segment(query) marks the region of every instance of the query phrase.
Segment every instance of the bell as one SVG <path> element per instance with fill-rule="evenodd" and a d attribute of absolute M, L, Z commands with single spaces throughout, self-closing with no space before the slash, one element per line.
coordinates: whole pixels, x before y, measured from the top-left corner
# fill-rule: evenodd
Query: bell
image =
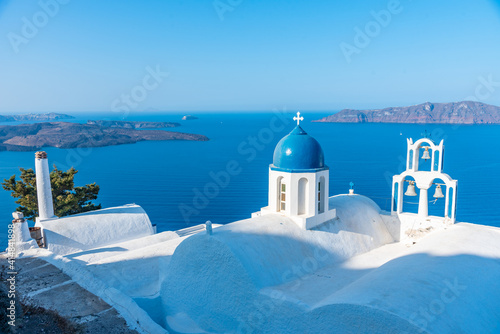
<path fill-rule="evenodd" d="M 425 151 L 423 152 L 422 159 L 426 160 L 430 159 L 429 148 L 430 147 L 425 147 Z"/>
<path fill-rule="evenodd" d="M 417 196 L 417 193 L 415 191 L 414 181 L 410 181 L 410 182 L 408 186 L 407 191 L 405 193 L 406 196 Z"/>
<path fill-rule="evenodd" d="M 444 198 L 444 197 L 441 186 L 439 185 L 437 185 L 435 191 L 434 196 L 432 197 L 437 198 Z"/>

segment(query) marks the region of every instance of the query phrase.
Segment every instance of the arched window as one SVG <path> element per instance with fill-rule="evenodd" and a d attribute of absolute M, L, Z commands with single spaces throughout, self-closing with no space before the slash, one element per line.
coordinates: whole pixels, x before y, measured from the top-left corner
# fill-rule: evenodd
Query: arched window
<path fill-rule="evenodd" d="M 308 182 L 307 178 L 301 178 L 298 183 L 298 213 L 299 215 L 306 214 L 308 211 L 307 205 L 308 199 Z"/>

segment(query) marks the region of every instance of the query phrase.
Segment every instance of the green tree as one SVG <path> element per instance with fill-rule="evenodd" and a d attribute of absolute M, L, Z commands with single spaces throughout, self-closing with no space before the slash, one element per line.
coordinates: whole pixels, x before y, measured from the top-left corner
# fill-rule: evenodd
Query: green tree
<path fill-rule="evenodd" d="M 100 188 L 96 183 L 90 184 L 83 187 L 74 187 L 74 176 L 79 172 L 72 167 L 67 172 L 59 171 L 55 165 L 50 174 L 51 184 L 55 215 L 59 217 L 100 209 L 101 205 L 97 205 L 91 202 L 97 198 Z M 11 176 L 2 183 L 3 189 L 10 191 L 12 197 L 17 198 L 16 203 L 20 205 L 16 210 L 23 213 L 27 219 L 34 220 L 38 215 L 38 208 L 36 188 L 36 176 L 33 169 L 26 169 L 20 168 L 21 173 L 20 180 L 16 180 L 16 175 Z"/>

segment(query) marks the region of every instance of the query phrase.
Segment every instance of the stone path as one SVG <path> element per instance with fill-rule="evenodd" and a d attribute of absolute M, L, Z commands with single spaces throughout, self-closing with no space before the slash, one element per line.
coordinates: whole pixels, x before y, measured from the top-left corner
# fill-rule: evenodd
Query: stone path
<path fill-rule="evenodd" d="M 82 333 L 96 333 L 117 334 L 122 333 L 131 334 L 137 332 L 128 328 L 124 319 L 119 315 L 115 309 L 98 297 L 81 287 L 59 269 L 43 260 L 36 258 L 28 258 L 24 259 L 16 259 L 15 263 L 17 272 L 16 279 L 16 292 L 23 302 L 38 306 L 55 311 L 64 318 L 77 325 Z M 7 265 L 7 256 L 3 252 L 0 256 L 0 263 L 2 275 L 2 284 L 6 287 Z"/>

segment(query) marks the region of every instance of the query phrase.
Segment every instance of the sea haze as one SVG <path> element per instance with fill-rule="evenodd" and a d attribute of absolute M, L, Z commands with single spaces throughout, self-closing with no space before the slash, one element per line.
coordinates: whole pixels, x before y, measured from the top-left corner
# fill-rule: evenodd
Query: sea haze
<path fill-rule="evenodd" d="M 174 230 L 211 220 L 214 224 L 227 223 L 246 218 L 267 204 L 268 170 L 276 143 L 294 127 L 293 112 L 280 116 L 272 113 L 196 114 L 198 120 L 180 121 L 182 115 L 163 114 L 129 115 L 123 120 L 181 122 L 182 126 L 168 130 L 206 135 L 211 139 L 207 142 L 185 141 L 141 142 L 136 144 L 82 149 L 66 149 L 46 148 L 51 166 L 55 164 L 63 170 L 73 166 L 80 171 L 76 177 L 76 186 L 96 182 L 101 188 L 98 202 L 107 207 L 133 203 L 141 205 L 160 231 Z M 390 210 L 391 176 L 403 171 L 406 157 L 406 138 L 418 139 L 426 129 L 435 140 L 445 139 L 446 150 L 444 171 L 459 181 L 457 219 L 461 221 L 500 227 L 498 204 L 500 200 L 500 156 L 497 145 L 500 138 L 500 125 L 475 125 L 354 124 L 316 123 L 310 121 L 327 116 L 327 113 L 304 113 L 303 128 L 320 142 L 325 153 L 326 163 L 330 168 L 330 195 L 347 193 L 351 181 L 355 183 L 355 192 L 371 197 L 385 210 Z M 34 168 L 34 152 L 0 152 L 0 178 L 4 179 L 19 173 L 19 167 Z M 0 190 L 0 216 L 3 226 L 0 231 L 0 246 L 3 250 L 7 245 L 7 225 L 12 220 L 11 213 L 17 207 L 7 191 Z M 80 114 L 73 122 L 84 122 L 88 119 L 124 119 L 116 115 Z M 431 214 L 441 213 L 444 206 L 442 198 L 436 204 L 430 203 Z M 415 211 L 417 199 L 405 196 L 406 208 Z M 213 179 L 215 175 L 219 175 L 218 185 Z M 228 165 L 233 175 L 227 176 Z M 199 196 L 206 191 L 208 195 Z"/>

